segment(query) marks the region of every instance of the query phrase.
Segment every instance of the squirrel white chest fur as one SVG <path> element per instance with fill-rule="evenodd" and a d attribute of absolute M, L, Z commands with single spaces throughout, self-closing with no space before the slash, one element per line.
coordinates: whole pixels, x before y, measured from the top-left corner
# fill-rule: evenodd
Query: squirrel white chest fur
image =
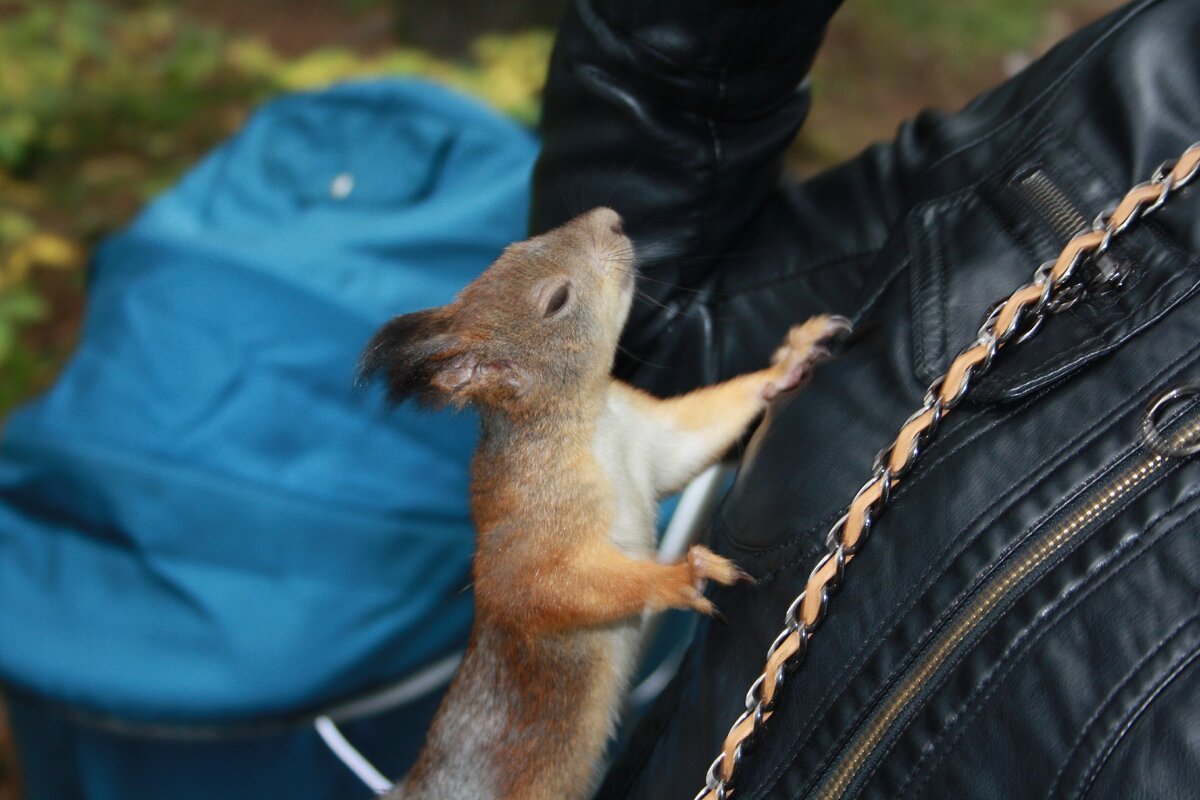
<path fill-rule="evenodd" d="M 514 245 L 450 305 L 397 317 L 379 332 L 363 356 L 363 374 L 385 373 L 393 400 L 414 395 L 429 403 L 470 404 L 479 409 L 483 431 L 472 465 L 471 508 L 478 534 L 474 565 L 475 621 L 463 663 L 444 699 L 415 767 L 391 796 L 408 800 L 571 800 L 589 796 L 635 657 L 643 614 L 670 608 L 715 612 L 703 589 L 708 581 L 728 585 L 749 578 L 730 562 L 697 545 L 680 564 L 660 564 L 654 557 L 656 504 L 722 456 L 778 393 L 794 388 L 825 352 L 820 341 L 848 327 L 839 317 L 817 317 L 789 330 L 770 367 L 672 399 L 657 399 L 609 377 L 618 340 L 634 294 L 633 250 L 616 213 L 598 208 L 545 235 Z"/>
<path fill-rule="evenodd" d="M 616 511 L 609 533 L 609 540 L 620 551 L 632 557 L 650 557 L 655 551 L 655 541 L 658 498 L 656 494 L 652 460 L 645 455 L 645 447 L 653 448 L 657 432 L 655 426 L 636 412 L 627 388 L 614 382 L 608 389 L 603 412 L 598 422 L 594 442 L 594 456 L 617 494 Z M 669 442 L 661 441 L 660 446 L 669 446 Z"/>

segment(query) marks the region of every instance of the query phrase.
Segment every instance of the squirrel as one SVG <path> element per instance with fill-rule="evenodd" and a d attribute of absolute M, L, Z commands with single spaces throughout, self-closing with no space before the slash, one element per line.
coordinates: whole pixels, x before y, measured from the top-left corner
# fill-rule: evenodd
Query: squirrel
<path fill-rule="evenodd" d="M 681 563 L 663 565 L 654 558 L 656 505 L 726 453 L 778 393 L 795 387 L 828 352 L 822 343 L 850 328 L 843 317 L 818 316 L 790 329 L 768 368 L 669 399 L 659 399 L 610 377 L 620 334 L 632 305 L 636 275 L 634 250 L 616 211 L 598 207 L 551 231 L 510 246 L 448 305 L 396 317 L 379 330 L 364 352 L 359 369 L 365 378 L 382 372 L 394 403 L 413 396 L 430 405 L 474 406 L 482 431 L 470 468 L 470 511 L 478 535 L 473 567 L 475 617 L 467 648 L 413 769 L 388 798 L 395 800 L 568 800 L 590 796 L 635 662 L 643 613 L 677 607 L 714 615 L 714 604 L 702 593 L 707 580 L 727 586 L 750 578 L 735 565 L 700 545 L 692 546 Z"/>

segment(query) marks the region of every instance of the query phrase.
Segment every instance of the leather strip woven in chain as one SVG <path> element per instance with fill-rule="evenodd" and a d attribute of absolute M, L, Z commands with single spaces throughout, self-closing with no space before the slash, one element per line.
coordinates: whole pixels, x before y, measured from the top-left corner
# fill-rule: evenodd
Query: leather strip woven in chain
<path fill-rule="evenodd" d="M 768 649 L 765 668 L 746 693 L 745 708 L 728 733 L 721 752 L 709 767 L 705 786 L 695 800 L 726 800 L 733 795 L 736 770 L 771 715 L 786 677 L 802 663 L 813 635 L 825 616 L 828 603 L 842 583 L 846 567 L 866 542 L 872 523 L 884 509 L 893 490 L 934 437 L 941 419 L 961 402 L 973 379 L 988 371 L 1000 349 L 1024 343 L 1034 335 L 1046 317 L 1074 303 L 1090 284 L 1081 275 L 1081 265 L 1100 256 L 1131 224 L 1162 206 L 1172 194 L 1200 173 L 1200 142 L 1189 147 L 1177 160 L 1163 163 L 1149 180 L 1133 187 L 1111 212 L 1099 214 L 1090 229 L 1073 236 L 1056 259 L 1043 263 L 1035 272 L 1032 281 L 995 305 L 984 321 L 975 340 L 959 352 L 944 375 L 931 384 L 920 407 L 904 423 L 893 443 L 876 456 L 870 478 L 855 495 L 843 516 L 833 525 L 826 538 L 828 550 L 813 567 L 805 586 L 786 611 L 783 629 Z"/>

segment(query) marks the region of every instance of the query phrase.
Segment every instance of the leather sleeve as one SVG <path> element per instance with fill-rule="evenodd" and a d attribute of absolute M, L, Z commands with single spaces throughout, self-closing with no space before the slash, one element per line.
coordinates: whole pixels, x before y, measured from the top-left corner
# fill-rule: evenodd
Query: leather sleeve
<path fill-rule="evenodd" d="M 531 232 L 541 233 L 596 205 L 609 205 L 621 213 L 638 248 L 643 292 L 631 316 L 617 373 L 650 387 L 669 391 L 717 379 L 726 370 L 717 348 L 718 301 L 731 271 L 768 278 L 787 267 L 777 258 L 761 257 L 775 249 L 753 232 L 766 216 L 793 216 L 780 207 L 792 202 L 779 191 L 783 154 L 807 114 L 810 94 L 804 81 L 828 21 L 841 0 L 572 0 L 560 28 L 545 93 L 542 152 L 535 169 Z M 732 258 L 739 247 L 756 249 L 750 257 Z M 770 325 L 770 341 L 778 341 L 779 323 Z"/>

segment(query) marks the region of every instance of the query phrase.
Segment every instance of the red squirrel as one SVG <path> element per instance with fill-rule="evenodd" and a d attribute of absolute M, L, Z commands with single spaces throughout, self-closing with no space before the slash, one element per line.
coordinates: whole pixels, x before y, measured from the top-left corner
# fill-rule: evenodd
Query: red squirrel
<path fill-rule="evenodd" d="M 568 800 L 590 796 L 636 656 L 643 612 L 679 608 L 715 613 L 702 588 L 710 580 L 727 586 L 748 577 L 734 564 L 697 544 L 680 564 L 661 564 L 654 558 L 656 504 L 724 455 L 778 392 L 795 387 L 816 362 L 828 355 L 821 343 L 849 327 L 842 317 L 819 316 L 791 329 L 769 368 L 670 399 L 658 399 L 610 377 L 619 337 L 635 296 L 634 250 L 615 211 L 599 207 L 543 235 L 512 245 L 449 305 L 396 317 L 379 331 L 363 354 L 362 374 L 384 373 L 393 402 L 416 396 L 427 404 L 475 407 L 481 419 L 481 436 L 471 464 L 470 508 L 478 539 L 473 566 L 475 617 L 466 655 L 434 719 L 417 763 L 389 798 L 408 800 Z"/>

